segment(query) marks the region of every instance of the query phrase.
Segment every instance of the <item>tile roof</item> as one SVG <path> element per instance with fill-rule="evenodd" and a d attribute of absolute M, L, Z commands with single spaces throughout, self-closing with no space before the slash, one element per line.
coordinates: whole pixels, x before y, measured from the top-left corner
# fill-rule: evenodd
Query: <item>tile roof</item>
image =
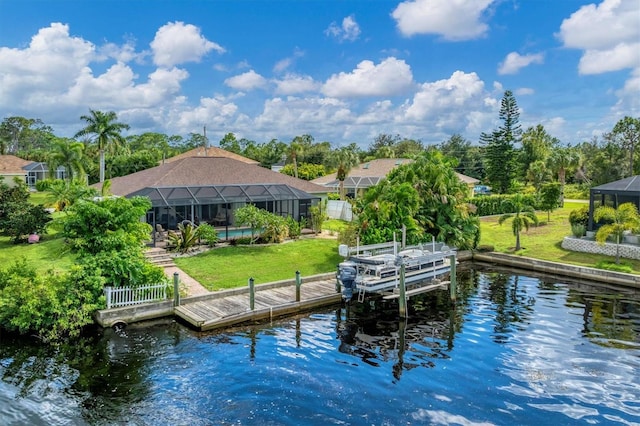
<path fill-rule="evenodd" d="M 191 157 L 219 157 L 230 158 L 250 164 L 260 164 L 259 162 L 240 155 L 223 149 L 218 147 L 198 147 L 191 150 L 164 160 L 164 163 L 172 162 Z"/>
<path fill-rule="evenodd" d="M 251 164 L 231 158 L 217 157 L 196 157 L 192 156 L 176 160 L 148 169 L 125 176 L 111 179 L 111 192 L 115 195 L 125 196 L 145 188 L 192 186 L 211 186 L 259 184 L 284 184 L 311 194 L 327 193 L 327 188 L 310 182 L 273 171 L 255 164 Z M 95 187 L 101 188 L 101 184 L 96 184 Z"/>
<path fill-rule="evenodd" d="M 356 186 L 359 188 L 365 188 L 377 184 L 381 179 L 385 177 L 395 168 L 401 165 L 408 164 L 415 160 L 402 158 L 394 159 L 384 158 L 386 159 L 377 159 L 357 165 L 350 170 L 345 181 L 345 187 L 351 187 Z M 311 181 L 319 185 L 334 186 L 338 185 L 335 173 L 315 179 Z M 456 173 L 461 180 L 467 184 L 477 184 L 479 180 L 462 174 Z"/>
<path fill-rule="evenodd" d="M 33 161 L 27 160 L 22 159 L 13 155 L 0 155 L 0 174 L 18 174 L 22 175 L 26 174 L 24 167 L 34 162 Z"/>

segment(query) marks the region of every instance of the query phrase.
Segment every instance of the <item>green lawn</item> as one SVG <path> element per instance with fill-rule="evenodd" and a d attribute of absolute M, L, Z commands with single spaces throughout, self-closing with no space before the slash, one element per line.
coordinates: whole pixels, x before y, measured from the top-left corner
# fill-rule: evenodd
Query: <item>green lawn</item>
<path fill-rule="evenodd" d="M 337 241 L 333 239 L 312 238 L 314 239 L 302 239 L 281 244 L 264 246 L 230 246 L 213 249 L 200 255 L 175 259 L 177 265 L 184 271 L 210 290 L 216 290 L 239 287 L 246 285 L 250 276 L 254 278 L 256 284 L 295 278 L 295 273 L 298 269 L 302 276 L 306 276 L 335 271 L 337 264 L 343 259 L 338 255 Z"/>
<path fill-rule="evenodd" d="M 539 259 L 593 267 L 599 260 L 606 260 L 614 262 L 616 258 L 600 255 L 568 251 L 561 248 L 563 238 L 571 235 L 571 229 L 568 218 L 571 211 L 584 205 L 584 203 L 574 202 L 567 202 L 564 207 L 551 213 L 551 219 L 547 223 L 547 212 L 537 212 L 538 218 L 543 224 L 537 227 L 532 227 L 521 234 L 521 250 L 514 254 L 515 238 L 512 232 L 511 220 L 507 221 L 501 225 L 498 224 L 498 216 L 481 218 L 481 245 L 492 245 L 497 252 L 513 254 Z M 622 259 L 623 262 L 631 266 L 635 273 L 640 274 L 640 261 L 629 259 Z"/>
<path fill-rule="evenodd" d="M 50 197 L 50 193 L 48 192 L 30 192 L 29 197 L 29 202 L 33 204 L 39 205 L 40 204 L 46 205 L 48 202 Z"/>
<path fill-rule="evenodd" d="M 8 237 L 0 236 L 0 267 L 5 268 L 21 258 L 26 259 L 28 264 L 36 268 L 36 270 L 43 273 L 51 269 L 54 269 L 59 271 L 68 270 L 74 262 L 75 256 L 69 252 L 62 238 L 57 236 L 43 235 L 40 243 L 34 244 L 13 244 Z"/>

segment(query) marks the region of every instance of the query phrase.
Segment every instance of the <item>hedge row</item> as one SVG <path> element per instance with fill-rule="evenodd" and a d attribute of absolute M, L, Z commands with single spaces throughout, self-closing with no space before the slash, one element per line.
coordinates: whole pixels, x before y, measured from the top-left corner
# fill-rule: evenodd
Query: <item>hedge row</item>
<path fill-rule="evenodd" d="M 507 213 L 514 213 L 511 202 L 509 202 L 513 196 L 513 194 L 500 194 L 498 195 L 476 196 L 467 200 L 467 202 L 476 206 L 476 214 L 479 216 L 499 215 Z M 525 203 L 539 210 L 538 198 L 536 194 L 524 194 Z"/>

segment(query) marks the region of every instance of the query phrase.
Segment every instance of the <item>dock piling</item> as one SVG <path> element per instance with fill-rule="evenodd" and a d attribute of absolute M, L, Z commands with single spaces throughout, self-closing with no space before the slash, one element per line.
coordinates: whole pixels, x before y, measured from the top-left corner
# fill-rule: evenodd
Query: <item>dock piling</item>
<path fill-rule="evenodd" d="M 250 310 L 254 310 L 255 308 L 255 291 L 254 278 L 250 276 L 249 281 L 249 294 Z"/>
<path fill-rule="evenodd" d="M 456 303 L 456 292 L 457 294 L 456 285 L 456 256 L 454 255 L 449 256 L 450 264 L 450 285 L 449 283 L 450 293 L 451 303 L 454 304 Z"/>
<path fill-rule="evenodd" d="M 405 265 L 406 264 L 402 263 L 400 269 L 399 295 L 399 316 L 402 318 L 407 318 L 407 301 L 406 296 L 405 273 Z"/>
<path fill-rule="evenodd" d="M 178 272 L 174 272 L 173 276 L 173 280 L 174 300 L 174 306 L 180 306 L 180 302 L 179 281 L 179 274 Z"/>
<path fill-rule="evenodd" d="M 300 271 L 296 271 L 295 275 L 296 285 L 296 302 L 300 302 L 301 298 L 301 278 Z"/>

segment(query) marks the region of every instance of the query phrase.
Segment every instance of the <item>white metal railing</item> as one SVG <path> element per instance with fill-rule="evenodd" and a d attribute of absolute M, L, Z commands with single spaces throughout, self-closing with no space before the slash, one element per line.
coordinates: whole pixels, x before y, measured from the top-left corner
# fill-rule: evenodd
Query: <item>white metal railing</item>
<path fill-rule="evenodd" d="M 105 287 L 105 292 L 107 309 L 151 302 L 155 301 L 164 300 L 167 298 L 167 284 L 163 283 L 158 284 L 151 284 L 135 287 Z"/>

